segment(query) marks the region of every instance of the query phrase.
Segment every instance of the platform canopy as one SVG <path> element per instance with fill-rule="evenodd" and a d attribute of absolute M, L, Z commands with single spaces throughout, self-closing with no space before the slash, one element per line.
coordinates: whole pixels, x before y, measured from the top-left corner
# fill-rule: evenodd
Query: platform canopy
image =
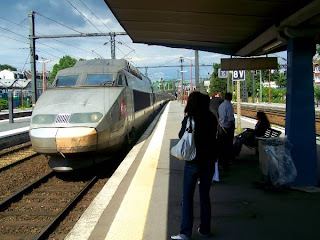
<path fill-rule="evenodd" d="M 236 56 L 257 56 L 286 50 L 287 38 L 307 36 L 319 41 L 320 25 L 320 0 L 233 0 L 165 0 L 156 1 L 134 0 L 104 0 L 107 4 L 119 22 L 135 43 L 141 43 L 199 50 L 219 53 Z"/>

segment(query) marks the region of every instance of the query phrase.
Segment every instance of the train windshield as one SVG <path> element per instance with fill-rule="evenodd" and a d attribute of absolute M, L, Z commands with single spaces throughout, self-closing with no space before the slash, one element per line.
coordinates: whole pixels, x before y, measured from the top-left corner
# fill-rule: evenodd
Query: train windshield
<path fill-rule="evenodd" d="M 76 82 L 79 76 L 80 75 L 66 75 L 64 76 L 59 76 L 55 84 L 56 87 L 72 86 L 76 85 Z"/>
<path fill-rule="evenodd" d="M 84 83 L 84 85 L 109 85 L 109 86 L 113 84 L 114 80 L 114 74 L 88 74 L 86 79 Z"/>

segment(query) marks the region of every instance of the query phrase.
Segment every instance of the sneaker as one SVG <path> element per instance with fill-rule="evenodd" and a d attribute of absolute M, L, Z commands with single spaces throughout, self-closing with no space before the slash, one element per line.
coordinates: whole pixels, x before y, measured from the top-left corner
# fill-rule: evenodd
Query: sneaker
<path fill-rule="evenodd" d="M 171 236 L 171 239 L 174 240 L 190 240 L 192 239 L 187 236 L 183 234 L 177 234 L 179 235 L 175 235 Z"/>
<path fill-rule="evenodd" d="M 200 228 L 198 228 L 198 232 L 200 236 L 200 237 L 204 238 L 208 238 L 212 235 L 210 233 L 208 234 L 204 234 L 200 232 Z"/>

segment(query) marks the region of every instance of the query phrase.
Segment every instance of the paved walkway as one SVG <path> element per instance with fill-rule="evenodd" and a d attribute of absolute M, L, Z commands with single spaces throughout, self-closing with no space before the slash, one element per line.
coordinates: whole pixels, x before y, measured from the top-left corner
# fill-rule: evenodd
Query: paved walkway
<path fill-rule="evenodd" d="M 66 239 L 90 239 L 98 240 L 102 239 L 119 240 L 161 240 L 170 239 L 170 235 L 178 233 L 181 219 L 181 204 L 183 169 L 184 162 L 174 158 L 169 154 L 172 146 L 176 144 L 178 140 L 177 136 L 183 116 L 183 108 L 179 102 L 171 102 L 164 111 L 159 122 L 151 135 L 147 133 L 130 153 L 84 214 Z M 212 211 L 212 240 L 309 240 L 320 239 L 319 223 L 320 215 L 320 193 L 309 193 L 290 189 L 276 190 L 264 189 L 256 186 L 254 182 L 259 181 L 261 177 L 257 158 L 254 151 L 244 148 L 239 159 L 234 162 L 229 173 L 221 176 L 221 182 L 213 184 L 211 189 Z M 199 198 L 197 188 L 194 200 L 195 217 L 193 239 L 196 240 L 201 239 L 197 234 L 196 230 L 199 224 Z M 149 130 L 153 129 L 153 124 Z"/>

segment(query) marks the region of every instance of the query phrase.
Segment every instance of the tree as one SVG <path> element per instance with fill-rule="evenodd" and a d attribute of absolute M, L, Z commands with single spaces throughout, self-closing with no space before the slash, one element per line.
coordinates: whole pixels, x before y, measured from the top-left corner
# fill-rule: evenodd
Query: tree
<path fill-rule="evenodd" d="M 216 63 L 214 63 L 213 66 L 214 70 L 210 77 L 209 93 L 210 95 L 211 96 L 213 92 L 221 92 L 222 94 L 226 92 L 227 90 L 227 83 L 225 78 L 219 78 L 218 75 L 218 69 L 220 68 L 220 64 Z"/>
<path fill-rule="evenodd" d="M 14 67 L 10 65 L 6 64 L 1 65 L 0 63 L 0 71 L 10 69 L 13 71 L 17 71 L 17 68 Z"/>
<path fill-rule="evenodd" d="M 285 73 L 279 72 L 278 78 L 277 78 L 275 82 L 276 82 L 277 85 L 281 88 L 285 88 L 287 83 L 287 77 Z"/>
<path fill-rule="evenodd" d="M 53 82 L 58 71 L 66 68 L 73 67 L 77 61 L 77 60 L 67 55 L 65 56 L 64 56 L 59 60 L 59 64 L 55 64 L 53 67 L 52 71 L 50 75 L 50 83 L 52 83 Z"/>
<path fill-rule="evenodd" d="M 314 95 L 317 105 L 317 107 L 320 101 L 320 87 L 315 86 L 314 89 Z"/>

